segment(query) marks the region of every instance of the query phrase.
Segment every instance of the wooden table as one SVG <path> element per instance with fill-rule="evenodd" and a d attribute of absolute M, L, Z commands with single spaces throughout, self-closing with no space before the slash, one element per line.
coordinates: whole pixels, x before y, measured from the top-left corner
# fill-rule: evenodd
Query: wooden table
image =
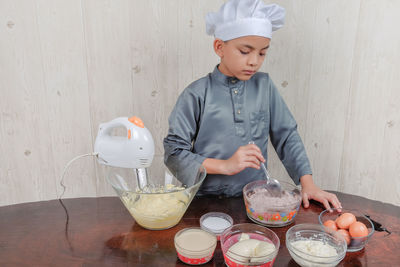
<path fill-rule="evenodd" d="M 246 217 L 243 198 L 220 199 L 216 198 L 195 198 L 180 223 L 171 229 L 159 231 L 152 231 L 144 229 L 135 223 L 133 219 L 117 197 L 106 197 L 104 198 L 82 198 L 64 200 L 70 215 L 68 239 L 65 234 L 65 212 L 57 200 L 23 204 L 0 207 L 0 266 L 137 266 L 187 266 L 178 260 L 174 247 L 173 240 L 175 233 L 184 227 L 199 226 L 199 216 L 211 211 L 219 211 L 227 213 L 233 217 L 235 223 L 252 222 Z M 400 207 L 346 194 L 337 193 L 344 207 L 359 209 L 381 223 L 393 233 L 389 236 L 384 232 L 376 232 L 362 251 L 358 252 L 348 253 L 339 266 L 400 266 Z M 281 245 L 274 266 L 298 266 L 291 258 L 285 245 L 285 233 L 290 226 L 280 228 L 271 228 L 280 237 Z M 296 224 L 308 222 L 318 223 L 318 215 L 323 209 L 314 203 L 308 210 L 301 207 L 295 222 Z M 221 250 L 218 244 L 213 260 L 204 266 L 223 266 L 223 258 Z"/>

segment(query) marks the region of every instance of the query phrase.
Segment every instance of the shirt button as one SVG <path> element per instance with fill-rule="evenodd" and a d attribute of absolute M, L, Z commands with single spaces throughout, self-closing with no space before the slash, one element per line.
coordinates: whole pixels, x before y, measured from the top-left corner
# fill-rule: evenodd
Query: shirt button
<path fill-rule="evenodd" d="M 239 108 L 237 111 L 237 114 L 241 114 L 241 110 Z"/>
<path fill-rule="evenodd" d="M 237 82 L 234 78 L 231 82 L 233 84 L 235 84 Z"/>
<path fill-rule="evenodd" d="M 238 90 L 234 90 L 234 94 L 238 94 Z"/>

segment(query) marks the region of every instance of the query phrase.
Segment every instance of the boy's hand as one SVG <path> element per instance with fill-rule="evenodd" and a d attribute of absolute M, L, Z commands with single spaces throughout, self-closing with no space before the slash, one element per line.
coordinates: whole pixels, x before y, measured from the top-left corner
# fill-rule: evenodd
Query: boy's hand
<path fill-rule="evenodd" d="M 340 212 L 342 207 L 341 204 L 336 195 L 328 192 L 324 191 L 314 184 L 313 180 L 311 175 L 303 175 L 300 180 L 302 187 L 302 192 L 303 206 L 306 208 L 310 207 L 309 206 L 309 200 L 313 199 L 323 204 L 325 208 L 331 212 L 331 208 L 330 203 L 331 203 L 333 207 L 338 209 L 339 213 Z"/>
<path fill-rule="evenodd" d="M 259 147 L 254 144 L 249 144 L 244 146 L 239 147 L 237 150 L 229 159 L 225 160 L 223 165 L 225 175 L 232 175 L 236 174 L 249 167 L 257 169 L 260 169 L 260 161 L 265 162 L 264 158 Z"/>

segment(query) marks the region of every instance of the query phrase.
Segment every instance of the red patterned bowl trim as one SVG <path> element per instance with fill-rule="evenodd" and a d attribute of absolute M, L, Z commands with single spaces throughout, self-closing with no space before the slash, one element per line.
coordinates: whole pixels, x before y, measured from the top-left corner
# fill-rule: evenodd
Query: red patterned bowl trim
<path fill-rule="evenodd" d="M 227 257 L 225 253 L 224 255 L 225 263 L 230 267 L 244 267 L 248 265 L 245 265 L 234 262 Z M 275 257 L 273 260 L 264 264 L 255 266 L 253 267 L 272 267 L 275 260 Z"/>
<path fill-rule="evenodd" d="M 210 255 L 202 258 L 192 258 L 186 257 L 177 252 L 179 259 L 185 263 L 193 265 L 198 265 L 206 263 L 212 259 L 214 252 Z"/>

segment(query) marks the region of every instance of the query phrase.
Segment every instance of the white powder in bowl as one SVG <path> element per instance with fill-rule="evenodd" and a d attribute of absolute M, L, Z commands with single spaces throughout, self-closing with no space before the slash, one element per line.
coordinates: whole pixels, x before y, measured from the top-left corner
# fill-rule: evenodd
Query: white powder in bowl
<path fill-rule="evenodd" d="M 212 230 L 214 232 L 221 232 L 227 228 L 231 226 L 231 223 L 227 220 L 223 218 L 216 216 L 211 216 L 206 218 L 202 221 L 202 225 L 208 229 Z"/>

